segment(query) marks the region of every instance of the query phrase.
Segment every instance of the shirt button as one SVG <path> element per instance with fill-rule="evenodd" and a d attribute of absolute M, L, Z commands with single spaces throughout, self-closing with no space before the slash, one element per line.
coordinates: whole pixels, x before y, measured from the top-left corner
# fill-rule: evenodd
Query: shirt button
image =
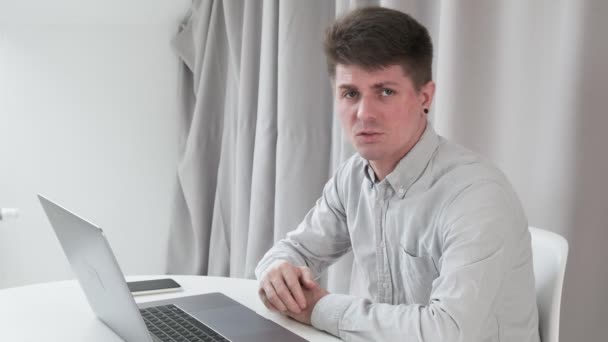
<path fill-rule="evenodd" d="M 404 193 L 404 189 L 403 188 L 399 188 L 398 191 L 399 194 L 403 195 Z"/>

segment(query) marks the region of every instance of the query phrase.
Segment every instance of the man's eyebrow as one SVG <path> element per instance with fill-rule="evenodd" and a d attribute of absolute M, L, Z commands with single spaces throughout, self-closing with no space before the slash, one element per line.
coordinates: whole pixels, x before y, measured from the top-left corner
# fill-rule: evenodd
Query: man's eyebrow
<path fill-rule="evenodd" d="M 338 87 L 338 88 L 343 89 L 356 89 L 357 87 L 351 84 L 343 83 L 345 84 L 340 84 Z"/>
<path fill-rule="evenodd" d="M 397 86 L 400 84 L 399 83 L 392 81 L 381 81 L 383 82 L 379 82 L 372 85 L 371 88 L 375 89 L 379 89 L 383 88 L 387 86 Z M 339 84 L 338 87 L 340 89 L 357 89 L 357 86 L 347 83 L 342 83 L 344 84 Z"/>
<path fill-rule="evenodd" d="M 394 86 L 398 86 L 399 85 L 397 82 L 389 81 L 382 81 L 384 82 L 379 82 L 374 84 L 374 85 L 371 87 L 375 89 L 382 88 L 383 88 L 390 85 Z"/>

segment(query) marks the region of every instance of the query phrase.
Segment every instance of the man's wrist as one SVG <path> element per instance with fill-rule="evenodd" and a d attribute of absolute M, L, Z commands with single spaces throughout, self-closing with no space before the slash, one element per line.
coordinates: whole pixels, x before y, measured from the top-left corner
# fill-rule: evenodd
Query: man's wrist
<path fill-rule="evenodd" d="M 356 297 L 348 295 L 338 294 L 331 294 L 331 293 L 324 296 L 318 301 L 313 309 L 311 317 L 311 325 L 317 329 L 326 331 L 335 336 L 339 336 L 339 326 L 345 312 L 348 307 Z"/>

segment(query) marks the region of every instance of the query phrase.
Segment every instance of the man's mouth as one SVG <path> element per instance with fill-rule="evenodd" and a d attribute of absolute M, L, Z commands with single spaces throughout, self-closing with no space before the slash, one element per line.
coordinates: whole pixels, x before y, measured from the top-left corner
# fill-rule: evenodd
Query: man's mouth
<path fill-rule="evenodd" d="M 382 135 L 382 133 L 377 131 L 361 131 L 356 134 L 356 138 L 359 143 L 369 144 L 378 142 L 380 138 Z"/>
<path fill-rule="evenodd" d="M 378 135 L 382 134 L 380 132 L 370 131 L 362 131 L 358 133 L 355 135 L 360 136 L 369 136 Z"/>

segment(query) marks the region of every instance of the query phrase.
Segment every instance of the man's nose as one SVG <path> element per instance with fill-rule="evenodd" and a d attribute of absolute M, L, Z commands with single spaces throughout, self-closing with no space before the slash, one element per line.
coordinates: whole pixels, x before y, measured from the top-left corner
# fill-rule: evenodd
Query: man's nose
<path fill-rule="evenodd" d="M 357 118 L 364 121 L 371 118 L 372 119 L 377 116 L 377 110 L 376 101 L 373 97 L 369 96 L 361 97 L 357 110 Z"/>

